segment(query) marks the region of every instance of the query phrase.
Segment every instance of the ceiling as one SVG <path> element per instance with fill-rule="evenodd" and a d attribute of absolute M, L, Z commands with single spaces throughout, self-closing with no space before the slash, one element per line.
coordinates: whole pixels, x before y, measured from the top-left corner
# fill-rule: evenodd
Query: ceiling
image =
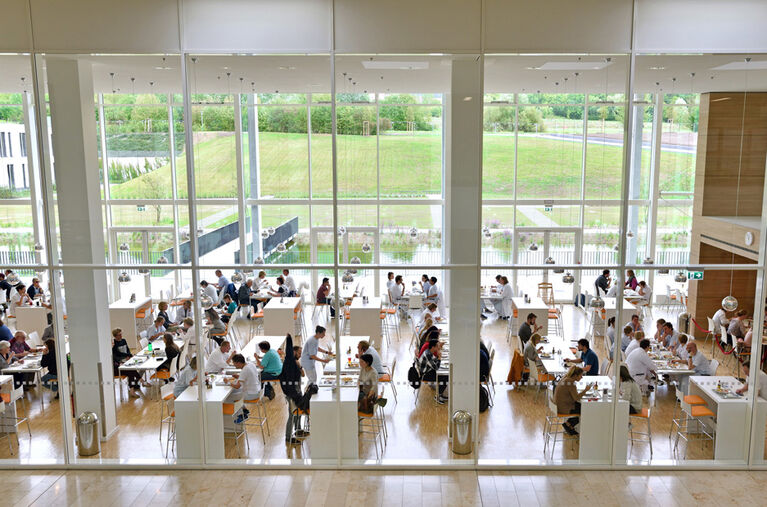
<path fill-rule="evenodd" d="M 487 93 L 583 93 L 620 93 L 625 91 L 629 58 L 625 55 L 616 56 L 530 55 L 486 55 L 484 85 Z M 191 93 L 234 93 L 255 91 L 262 93 L 329 93 L 331 66 L 329 55 L 201 55 L 191 58 L 188 67 Z M 721 55 L 643 55 L 636 58 L 635 93 L 651 93 L 659 90 L 680 93 L 716 91 L 767 91 L 767 55 L 754 55 L 749 63 L 744 62 L 746 55 L 722 54 Z M 340 55 L 335 58 L 337 92 L 374 93 L 444 93 L 449 91 L 453 57 L 445 55 Z M 94 91 L 106 93 L 181 93 L 180 57 L 176 55 L 87 55 L 80 57 L 93 63 Z M 0 92 L 31 91 L 30 59 L 28 55 L 0 55 Z"/>

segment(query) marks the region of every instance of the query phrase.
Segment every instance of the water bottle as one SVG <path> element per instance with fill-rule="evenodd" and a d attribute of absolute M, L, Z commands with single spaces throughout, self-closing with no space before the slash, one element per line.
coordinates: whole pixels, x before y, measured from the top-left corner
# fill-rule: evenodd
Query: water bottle
<path fill-rule="evenodd" d="M 148 351 L 152 356 L 153 354 L 153 346 L 152 342 L 149 342 L 148 345 Z"/>

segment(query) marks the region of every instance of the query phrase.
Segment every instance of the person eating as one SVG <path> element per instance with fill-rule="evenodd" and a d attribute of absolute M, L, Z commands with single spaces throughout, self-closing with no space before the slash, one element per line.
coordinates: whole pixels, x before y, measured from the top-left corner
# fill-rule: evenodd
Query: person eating
<path fill-rule="evenodd" d="M 563 425 L 564 430 L 570 435 L 578 435 L 575 425 L 579 423 L 579 416 L 581 412 L 581 398 L 593 387 L 597 385 L 595 383 L 587 385 L 583 390 L 578 391 L 576 383 L 582 379 L 584 373 L 583 369 L 577 366 L 572 366 L 566 375 L 557 384 L 554 391 L 554 401 L 557 407 L 557 413 L 571 415 Z"/>
<path fill-rule="evenodd" d="M 582 369 L 585 374 L 589 376 L 599 376 L 599 360 L 597 355 L 590 347 L 589 341 L 584 338 L 578 340 L 578 350 L 580 353 L 580 357 L 573 359 L 565 359 L 565 363 L 570 364 L 577 364 L 582 363 L 583 365 Z"/>

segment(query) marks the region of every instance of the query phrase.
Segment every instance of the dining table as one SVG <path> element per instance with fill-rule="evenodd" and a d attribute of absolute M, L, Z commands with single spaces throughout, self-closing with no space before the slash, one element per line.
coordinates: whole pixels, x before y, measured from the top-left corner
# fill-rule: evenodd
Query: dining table
<path fill-rule="evenodd" d="M 521 297 L 513 297 L 511 300 L 513 309 L 517 310 L 519 324 L 525 322 L 527 315 L 531 313 L 536 316 L 536 325 L 541 327 L 538 334 L 544 335 L 548 335 L 549 316 L 549 307 L 540 297 L 531 297 L 527 298 Z"/>

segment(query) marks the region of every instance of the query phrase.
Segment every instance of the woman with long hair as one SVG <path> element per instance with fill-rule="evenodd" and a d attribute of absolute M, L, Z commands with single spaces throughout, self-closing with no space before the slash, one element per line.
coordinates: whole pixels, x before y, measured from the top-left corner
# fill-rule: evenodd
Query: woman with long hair
<path fill-rule="evenodd" d="M 554 400 L 557 406 L 558 413 L 572 415 L 562 426 L 569 435 L 576 435 L 579 433 L 575 430 L 575 426 L 578 422 L 581 409 L 580 399 L 596 384 L 589 384 L 580 392 L 577 390 L 576 383 L 581 380 L 584 374 L 584 370 L 577 366 L 573 366 L 564 377 L 560 380 L 555 388 L 554 395 Z"/>

